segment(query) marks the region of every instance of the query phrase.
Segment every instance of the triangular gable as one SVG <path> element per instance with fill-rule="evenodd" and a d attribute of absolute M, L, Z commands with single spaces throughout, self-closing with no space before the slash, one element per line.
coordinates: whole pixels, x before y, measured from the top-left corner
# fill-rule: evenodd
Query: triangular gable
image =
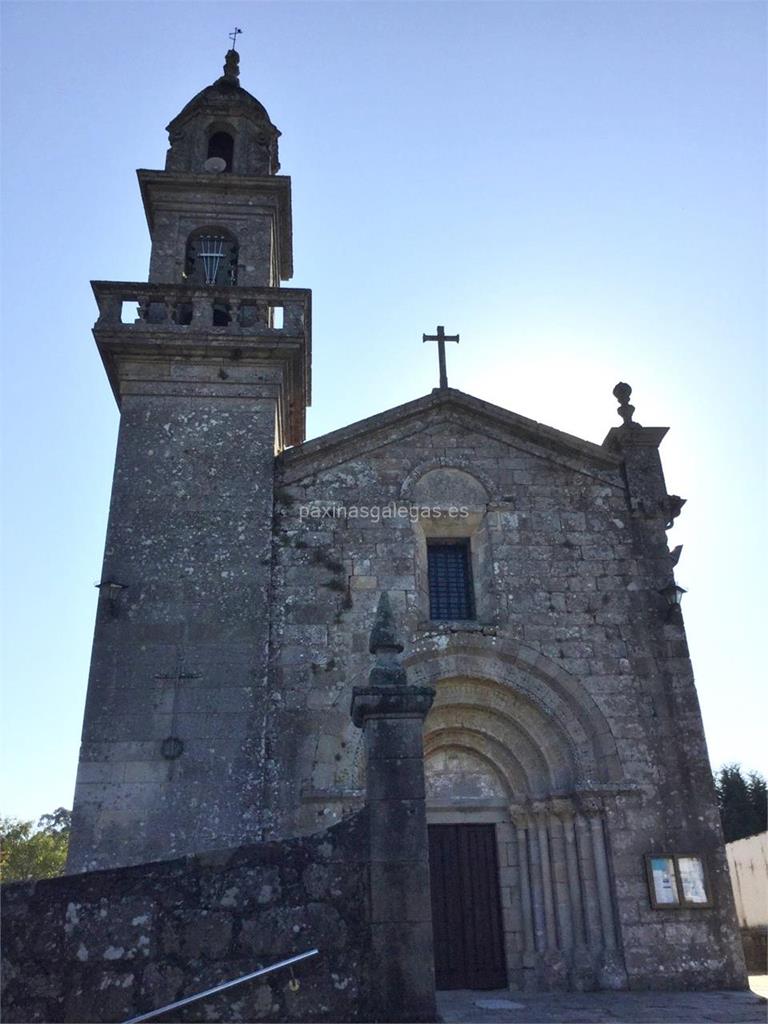
<path fill-rule="evenodd" d="M 620 464 L 620 457 L 606 448 L 573 436 L 454 389 L 436 390 L 431 394 L 362 420 L 284 451 L 279 458 L 286 484 L 351 460 L 383 446 L 397 444 L 442 422 L 455 422 L 510 446 L 577 472 L 598 475 L 600 470 L 607 470 L 605 483 L 615 483 L 614 469 Z"/>

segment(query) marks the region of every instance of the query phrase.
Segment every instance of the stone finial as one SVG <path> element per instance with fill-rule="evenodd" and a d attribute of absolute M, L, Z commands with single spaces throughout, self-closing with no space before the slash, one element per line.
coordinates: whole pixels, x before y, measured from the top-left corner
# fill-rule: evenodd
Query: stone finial
<path fill-rule="evenodd" d="M 392 650 L 400 654 L 403 650 L 403 644 L 397 641 L 395 634 L 395 624 L 394 617 L 387 592 L 383 592 L 380 596 L 373 626 L 371 631 L 369 643 L 369 650 L 371 654 L 377 654 L 381 651 L 387 651 Z"/>
<path fill-rule="evenodd" d="M 224 75 L 224 79 L 239 85 L 239 54 L 235 49 L 231 49 L 225 54 Z"/>
<path fill-rule="evenodd" d="M 369 674 L 369 686 L 380 686 L 384 685 L 403 686 L 407 684 L 406 673 L 399 660 L 399 655 L 403 650 L 403 644 L 396 639 L 394 616 L 391 607 L 388 594 L 384 591 L 379 598 L 376 615 L 370 636 L 369 647 L 370 653 L 376 655 L 376 661 Z"/>
<path fill-rule="evenodd" d="M 613 394 L 619 402 L 618 413 L 622 419 L 626 427 L 633 426 L 637 426 L 631 419 L 636 408 L 629 403 L 632 391 L 631 385 L 620 381 L 613 389 Z"/>

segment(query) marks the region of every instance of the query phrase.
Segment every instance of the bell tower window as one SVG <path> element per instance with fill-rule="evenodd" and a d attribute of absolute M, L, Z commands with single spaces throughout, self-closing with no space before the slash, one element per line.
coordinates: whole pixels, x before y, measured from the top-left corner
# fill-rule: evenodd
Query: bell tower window
<path fill-rule="evenodd" d="M 209 139 L 207 155 L 209 159 L 213 157 L 219 158 L 225 160 L 225 172 L 231 172 L 233 159 L 234 147 L 234 139 L 232 135 L 224 131 L 216 131 Z"/>
<path fill-rule="evenodd" d="M 219 285 L 228 286 L 237 284 L 238 246 L 236 240 L 225 230 L 203 229 L 191 235 L 187 243 L 184 276 L 184 280 L 189 284 Z"/>

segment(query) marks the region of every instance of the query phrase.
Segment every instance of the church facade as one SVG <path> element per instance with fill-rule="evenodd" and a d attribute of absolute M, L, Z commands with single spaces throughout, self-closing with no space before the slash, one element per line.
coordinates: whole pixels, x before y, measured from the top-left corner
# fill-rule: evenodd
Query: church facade
<path fill-rule="evenodd" d="M 379 596 L 387 593 L 400 630 L 409 683 L 436 691 L 423 734 L 435 963 L 438 988 L 741 987 L 744 973 L 719 820 L 667 536 L 682 501 L 667 492 L 658 451 L 666 429 L 635 424 L 628 385 L 615 387 L 621 421 L 599 445 L 581 440 L 448 387 L 320 438 L 304 441 L 311 377 L 311 294 L 282 284 L 292 273 L 290 179 L 278 174 L 278 133 L 263 106 L 239 85 L 237 54 L 229 51 L 223 77 L 197 95 L 170 124 L 166 170 L 138 172 L 153 247 L 148 283 L 94 282 L 100 315 L 93 332 L 122 414 L 73 816 L 70 872 L 114 868 L 320 831 L 355 814 L 364 805 L 365 767 L 360 731 L 350 718 L 350 697 L 370 669 L 368 639 Z"/>

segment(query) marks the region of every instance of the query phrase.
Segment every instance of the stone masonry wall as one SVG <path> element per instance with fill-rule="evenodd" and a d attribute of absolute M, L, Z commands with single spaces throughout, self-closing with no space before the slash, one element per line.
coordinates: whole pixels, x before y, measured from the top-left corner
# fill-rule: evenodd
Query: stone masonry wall
<path fill-rule="evenodd" d="M 325 458 L 287 460 L 276 481 L 276 534 L 272 624 L 273 690 L 280 693 L 272 712 L 269 748 L 279 767 L 273 769 L 278 798 L 269 800 L 283 818 L 272 823 L 277 832 L 309 831 L 342 814 L 363 788 L 360 741 L 346 714 L 352 685 L 367 673 L 367 636 L 379 592 L 387 590 L 403 628 L 407 657 L 430 650 L 484 646 L 497 650 L 505 639 L 525 646 L 577 678 L 610 722 L 613 741 L 636 784 L 652 786 L 656 777 L 651 739 L 643 724 L 642 693 L 628 656 L 640 628 L 631 621 L 635 592 L 644 589 L 643 566 L 633 551 L 630 519 L 619 465 L 571 465 L 526 443 L 512 444 L 461 417 L 446 417 L 437 410 L 401 438 L 401 425 L 370 442 L 373 450 L 340 455 L 337 465 Z M 485 483 L 482 504 L 473 501 L 474 586 L 478 607 L 477 624 L 431 623 L 424 593 L 423 525 L 415 526 L 407 517 L 382 520 L 300 516 L 302 507 L 407 505 L 406 479 L 428 473 L 441 462 Z M 438 534 L 462 530 L 462 520 L 431 525 Z M 316 727 L 296 729 L 293 722 L 309 715 Z M 450 501 L 461 506 L 463 494 L 455 492 Z M 433 503 L 422 490 L 419 503 Z"/>
<path fill-rule="evenodd" d="M 183 859 L 3 886 L 3 1019 L 8 1022 L 121 1021 L 317 946 L 320 955 L 294 967 L 300 988 L 291 992 L 287 968 L 177 1011 L 173 1020 L 204 1021 L 344 1021 L 356 1019 L 368 997 L 368 924 L 367 823 L 365 811 L 341 825 L 306 838 L 216 851 Z"/>
<path fill-rule="evenodd" d="M 263 692 L 267 669 L 269 561 L 271 530 L 275 403 L 234 389 L 234 395 L 186 397 L 148 394 L 124 396 L 102 580 L 115 580 L 125 586 L 114 599 L 103 589 L 98 610 L 75 799 L 69 870 L 88 871 L 182 855 L 217 846 L 235 846 L 261 838 L 258 829 Z"/>
<path fill-rule="evenodd" d="M 631 987 L 743 984 L 744 977 L 695 688 L 681 619 L 670 620 L 661 590 L 672 574 L 662 509 L 632 501 L 620 453 L 565 437 L 561 446 L 510 416 L 508 426 L 476 400 L 448 391 L 398 411 L 283 454 L 276 478 L 276 527 L 273 559 L 272 702 L 266 737 L 268 829 L 274 835 L 304 832 L 339 819 L 360 805 L 365 776 L 359 740 L 347 716 L 351 686 L 366 673 L 368 632 L 379 592 L 387 591 L 402 627 L 410 682 L 437 688 L 435 714 L 449 727 L 445 704 L 450 688 L 467 690 L 460 717 L 475 716 L 479 735 L 490 703 L 485 697 L 470 709 L 472 691 L 498 695 L 507 720 L 532 723 L 531 771 L 519 787 L 507 772 L 509 806 L 571 794 L 592 793 L 605 816 L 607 856 L 614 894 L 617 934 Z M 430 623 L 425 564 L 428 537 L 458 536 L 471 536 L 477 621 L 469 623 Z M 707 864 L 714 906 L 704 910 L 655 910 L 650 906 L 643 856 L 668 852 L 700 852 Z M 383 508 L 415 501 L 420 505 L 469 506 L 467 519 L 413 522 L 408 516 L 315 515 L 305 509 L 333 506 Z M 514 908 L 504 907 L 508 939 L 515 931 Z M 519 741 L 506 748 L 517 758 L 522 748 Z M 426 721 L 426 745 L 430 749 L 430 718 Z"/>

